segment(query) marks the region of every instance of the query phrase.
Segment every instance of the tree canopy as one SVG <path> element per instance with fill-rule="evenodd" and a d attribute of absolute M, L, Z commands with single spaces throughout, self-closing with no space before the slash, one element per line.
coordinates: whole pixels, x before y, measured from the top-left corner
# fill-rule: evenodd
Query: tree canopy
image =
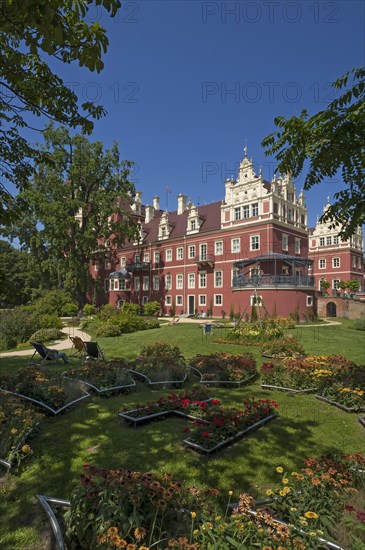
<path fill-rule="evenodd" d="M 16 221 L 8 230 L 8 236 L 18 238 L 21 244 L 29 249 L 33 257 L 40 262 L 46 258 L 53 265 L 57 265 L 58 276 L 62 279 L 62 284 L 57 286 L 64 288 L 83 307 L 93 282 L 89 270 L 89 261 L 97 254 L 104 259 L 108 257 L 109 247 L 105 246 L 106 241 L 110 240 L 110 250 L 115 253 L 127 238 L 134 238 L 137 229 L 124 211 L 134 193 L 134 187 L 129 178 L 132 163 L 128 161 L 121 161 L 117 143 L 109 150 L 104 150 L 101 142 L 91 142 L 83 135 L 70 136 L 69 129 L 65 127 L 55 128 L 51 126 L 44 132 L 45 142 L 44 148 L 53 158 L 52 164 L 41 162 L 35 166 L 35 174 L 29 187 L 23 189 L 15 199 L 15 209 L 27 205 L 26 215 Z"/>
<path fill-rule="evenodd" d="M 37 117 L 44 117 L 71 127 L 80 127 L 83 132 L 91 133 L 93 126 L 92 118 L 100 118 L 105 112 L 102 106 L 98 106 L 87 100 L 79 106 L 77 96 L 50 67 L 49 63 L 56 67 L 58 62 L 70 64 L 74 61 L 92 71 L 100 72 L 103 67 L 102 55 L 106 52 L 108 45 L 106 30 L 97 22 L 88 23 L 86 19 L 89 10 L 93 4 L 101 6 L 114 18 L 121 4 L 119 0 L 31 0 L 3 0 L 0 4 L 0 194 L 1 204 L 0 221 L 6 221 L 9 217 L 12 198 L 7 181 L 21 189 L 32 173 L 34 160 L 38 162 L 50 160 L 45 150 L 41 151 L 32 146 L 22 134 L 21 129 L 36 129 Z"/>
<path fill-rule="evenodd" d="M 349 72 L 331 84 L 335 91 L 340 92 L 340 96 L 331 102 L 327 108 L 310 117 L 306 109 L 298 116 L 287 119 L 283 116 L 276 117 L 274 121 L 278 129 L 263 140 L 262 145 L 267 148 L 265 155 L 274 155 L 278 161 L 277 172 L 291 172 L 295 178 L 302 172 L 305 161 L 309 161 L 309 169 L 305 179 L 304 187 L 306 191 L 326 178 L 330 178 L 340 172 L 345 186 L 342 190 L 334 194 L 335 202 L 327 209 L 322 217 L 322 221 L 331 221 L 334 225 L 339 224 L 341 228 L 340 235 L 346 238 L 353 234 L 358 226 L 365 223 L 365 69 L 359 68 Z"/>

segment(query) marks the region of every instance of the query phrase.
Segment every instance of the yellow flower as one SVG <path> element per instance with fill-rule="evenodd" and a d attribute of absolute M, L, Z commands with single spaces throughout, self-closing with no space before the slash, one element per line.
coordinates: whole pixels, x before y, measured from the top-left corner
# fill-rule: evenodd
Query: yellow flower
<path fill-rule="evenodd" d="M 12 434 L 15 434 L 19 431 L 15 428 L 12 428 L 11 431 Z"/>
<path fill-rule="evenodd" d="M 297 510 L 297 508 L 295 507 L 291 507 L 290 510 L 292 512 L 296 512 Z"/>
<path fill-rule="evenodd" d="M 317 519 L 318 517 L 318 515 L 314 512 L 309 511 L 305 512 L 304 516 L 309 519 Z"/>
<path fill-rule="evenodd" d="M 26 444 L 21 447 L 21 451 L 24 453 L 31 454 L 32 452 L 32 451 L 31 447 L 27 444 Z"/>
<path fill-rule="evenodd" d="M 308 525 L 308 522 L 305 520 L 300 520 L 301 525 L 306 526 Z"/>
<path fill-rule="evenodd" d="M 286 494 L 286 492 L 284 490 L 280 490 L 279 492 L 280 496 L 285 496 Z"/>
<path fill-rule="evenodd" d="M 282 472 L 284 471 L 282 467 L 280 467 L 280 466 L 276 468 L 276 472 L 280 473 L 284 473 Z"/>
<path fill-rule="evenodd" d="M 298 476 L 298 473 L 294 471 L 294 472 L 291 473 L 291 476 L 295 477 Z"/>
<path fill-rule="evenodd" d="M 267 495 L 270 496 L 274 494 L 272 490 L 270 489 L 269 488 L 266 492 Z"/>
<path fill-rule="evenodd" d="M 283 484 L 288 484 L 289 483 L 289 479 L 285 478 L 283 478 L 282 481 Z"/>
<path fill-rule="evenodd" d="M 195 514 L 197 513 L 193 511 L 192 513 L 191 511 L 191 515 L 192 519 L 195 519 L 197 514 Z"/>
<path fill-rule="evenodd" d="M 114 536 L 118 534 L 118 529 L 115 527 L 110 527 L 107 532 L 109 536 Z"/>
<path fill-rule="evenodd" d="M 230 497 L 231 496 L 233 495 L 233 491 L 230 490 L 228 493 Z"/>

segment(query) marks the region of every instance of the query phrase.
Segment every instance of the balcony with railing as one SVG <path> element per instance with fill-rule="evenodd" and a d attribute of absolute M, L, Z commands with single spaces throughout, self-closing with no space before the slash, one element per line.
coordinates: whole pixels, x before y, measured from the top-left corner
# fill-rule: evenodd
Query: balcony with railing
<path fill-rule="evenodd" d="M 214 255 L 210 254 L 200 254 L 199 256 L 195 256 L 194 260 L 196 264 L 200 267 L 204 267 L 208 265 L 208 266 L 213 267 L 215 262 L 215 258 Z"/>
<path fill-rule="evenodd" d="M 150 270 L 150 262 L 134 262 L 132 263 L 127 263 L 126 268 L 127 271 L 132 273 L 143 272 L 149 272 Z"/>
<path fill-rule="evenodd" d="M 314 287 L 314 277 L 306 275 L 266 275 L 244 276 L 243 274 L 239 274 L 233 277 L 233 283 L 232 285 L 233 289 L 239 289 L 247 287 L 266 287 L 270 288 L 275 287 Z"/>

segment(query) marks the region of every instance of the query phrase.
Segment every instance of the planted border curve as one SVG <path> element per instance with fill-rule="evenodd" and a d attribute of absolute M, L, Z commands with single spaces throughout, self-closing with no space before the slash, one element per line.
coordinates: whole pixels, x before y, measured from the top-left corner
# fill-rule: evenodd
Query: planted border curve
<path fill-rule="evenodd" d="M 200 380 L 199 383 L 203 385 L 227 385 L 240 386 L 248 383 L 257 378 L 258 374 L 256 373 L 245 379 L 239 380 L 240 381 L 224 380 L 204 380 L 204 375 L 200 370 L 195 367 L 188 365 L 188 368 L 195 372 L 200 376 Z"/>
<path fill-rule="evenodd" d="M 82 389 L 80 390 L 85 394 L 79 398 L 68 403 L 59 409 L 54 409 L 42 402 L 21 394 L 0 388 L 0 392 L 8 393 L 16 396 L 31 402 L 50 412 L 51 413 L 56 416 L 65 410 L 79 402 L 91 396 L 89 393 Z"/>
<path fill-rule="evenodd" d="M 101 389 L 91 383 L 84 380 L 74 378 L 64 377 L 65 378 L 69 380 L 76 380 L 82 384 L 84 384 L 89 390 L 89 388 L 99 394 L 105 393 L 113 391 L 126 390 L 131 390 L 136 387 L 136 382 L 132 379 L 133 384 L 127 384 L 119 386 L 115 386 Z M 125 369 L 125 370 L 129 372 L 129 369 Z"/>
<path fill-rule="evenodd" d="M 346 407 L 346 406 L 320 395 L 315 395 L 315 397 L 319 400 L 327 403 L 340 409 L 345 411 L 346 412 L 352 413 L 365 412 L 365 407 L 359 407 L 361 408 L 353 407 Z"/>
<path fill-rule="evenodd" d="M 250 432 L 255 430 L 261 427 L 261 426 L 274 419 L 278 416 L 274 414 L 264 418 L 253 424 L 247 428 L 230 437 L 225 440 L 220 442 L 213 447 L 208 449 L 198 444 L 192 442 L 188 440 L 183 440 L 183 444 L 192 449 L 206 454 L 210 454 L 225 446 L 230 444 L 243 437 Z"/>
<path fill-rule="evenodd" d="M 281 391 L 289 392 L 297 394 L 301 394 L 310 393 L 318 390 L 316 389 L 318 388 L 311 388 L 299 390 L 292 388 L 278 386 L 265 384 L 261 384 L 261 388 L 263 389 Z"/>
<path fill-rule="evenodd" d="M 69 508 L 72 506 L 70 501 L 42 495 L 36 495 L 37 499 L 45 511 L 46 513 L 55 537 L 58 550 L 66 550 L 66 548 L 63 537 L 62 531 L 53 509 L 52 504 Z"/>
<path fill-rule="evenodd" d="M 167 385 L 171 386 L 184 384 L 186 382 L 188 375 L 188 371 L 185 375 L 183 379 L 177 380 L 154 381 L 151 381 L 149 377 L 146 375 L 138 371 L 129 369 L 126 369 L 132 376 L 135 375 L 138 377 L 142 378 L 144 382 L 145 382 L 150 386 Z"/>
<path fill-rule="evenodd" d="M 15 451 L 19 451 L 21 448 L 31 436 L 40 430 L 40 422 L 37 422 L 34 426 L 30 427 L 17 444 L 15 448 Z M 0 464 L 1 464 L 10 471 L 13 465 L 13 460 L 8 461 L 8 460 L 0 458 Z"/>

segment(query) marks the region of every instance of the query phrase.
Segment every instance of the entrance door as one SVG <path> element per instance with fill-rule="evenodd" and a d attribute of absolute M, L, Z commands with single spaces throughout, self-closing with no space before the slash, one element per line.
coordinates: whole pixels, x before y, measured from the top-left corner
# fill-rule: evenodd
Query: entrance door
<path fill-rule="evenodd" d="M 188 298 L 188 314 L 190 315 L 194 315 L 195 313 L 195 296 L 191 295 L 189 295 Z"/>
<path fill-rule="evenodd" d="M 336 304 L 332 302 L 328 302 L 326 308 L 326 316 L 329 317 L 336 317 Z"/>

